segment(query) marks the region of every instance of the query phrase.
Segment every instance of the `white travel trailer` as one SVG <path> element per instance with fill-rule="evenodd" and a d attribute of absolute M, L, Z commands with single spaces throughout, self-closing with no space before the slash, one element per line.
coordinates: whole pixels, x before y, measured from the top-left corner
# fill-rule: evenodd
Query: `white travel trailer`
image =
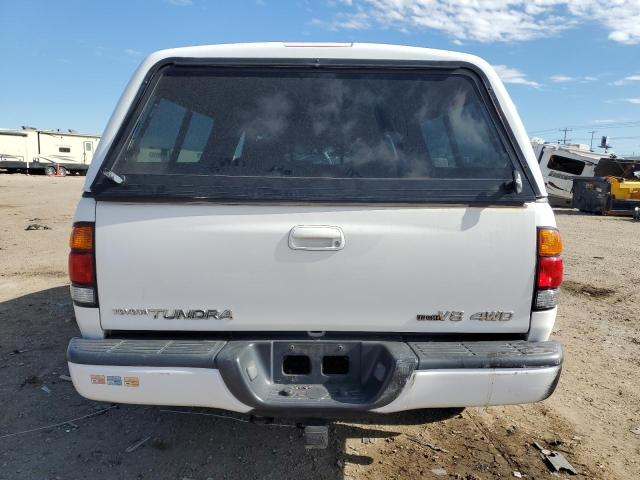
<path fill-rule="evenodd" d="M 550 204 L 557 206 L 570 206 L 572 199 L 573 179 L 577 177 L 611 176 L 628 177 L 625 167 L 625 162 L 612 153 L 603 153 L 591 151 L 588 145 L 578 144 L 558 144 L 544 143 L 533 139 L 532 144 L 542 172 Z"/>
<path fill-rule="evenodd" d="M 91 162 L 100 137 L 96 135 L 81 134 L 71 130 L 67 131 L 53 130 L 40 130 L 28 127 L 23 127 L 19 129 L 0 129 L 0 168 L 12 172 L 44 173 L 51 176 L 57 173 L 63 176 L 69 174 L 85 174 Z"/>

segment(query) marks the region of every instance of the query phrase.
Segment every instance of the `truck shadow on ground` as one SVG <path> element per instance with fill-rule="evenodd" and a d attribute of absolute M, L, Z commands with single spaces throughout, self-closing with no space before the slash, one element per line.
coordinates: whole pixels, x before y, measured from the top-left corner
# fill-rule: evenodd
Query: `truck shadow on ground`
<path fill-rule="evenodd" d="M 552 207 L 555 215 L 578 216 L 594 216 L 595 214 L 587 212 L 583 212 L 579 210 L 568 207 Z"/>
<path fill-rule="evenodd" d="M 0 413 L 0 448 L 3 452 L 3 470 L 10 478 L 175 479 L 240 478 L 344 478 L 344 467 L 350 464 L 367 465 L 373 463 L 371 457 L 347 452 L 346 443 L 349 439 L 369 443 L 398 435 L 393 426 L 432 423 L 457 415 L 458 410 L 416 411 L 390 415 L 368 415 L 347 419 L 348 423 L 333 424 L 330 430 L 329 447 L 325 450 L 305 450 L 302 432 L 291 421 L 276 420 L 280 425 L 259 425 L 248 423 L 248 417 L 206 409 L 126 405 L 114 406 L 84 399 L 75 392 L 71 383 L 61 377 L 67 374 L 65 352 L 68 339 L 79 334 L 75 324 L 67 286 L 60 286 L 0 302 L 0 403 L 4 407 Z"/>

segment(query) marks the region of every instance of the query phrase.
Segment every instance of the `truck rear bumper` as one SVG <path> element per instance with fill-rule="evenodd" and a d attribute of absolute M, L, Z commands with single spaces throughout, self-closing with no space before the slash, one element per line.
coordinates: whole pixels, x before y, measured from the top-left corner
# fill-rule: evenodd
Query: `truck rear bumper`
<path fill-rule="evenodd" d="M 389 413 L 416 409 L 499 405 L 531 403 L 541 401 L 549 397 L 554 391 L 560 376 L 561 366 L 550 367 L 493 369 L 460 369 L 417 371 L 399 397 L 388 405 L 375 410 L 380 413 Z"/>
<path fill-rule="evenodd" d="M 106 339 L 102 340 L 72 339 L 67 354 L 70 372 L 75 387 L 82 396 L 95 400 L 139 404 L 211 407 L 243 413 L 289 416 L 329 416 L 346 411 L 372 411 L 385 413 L 424 408 L 477 406 L 526 403 L 543 400 L 553 393 L 561 372 L 562 350 L 556 342 L 497 341 L 493 342 L 429 342 L 257 340 L 251 341 L 133 340 Z"/>

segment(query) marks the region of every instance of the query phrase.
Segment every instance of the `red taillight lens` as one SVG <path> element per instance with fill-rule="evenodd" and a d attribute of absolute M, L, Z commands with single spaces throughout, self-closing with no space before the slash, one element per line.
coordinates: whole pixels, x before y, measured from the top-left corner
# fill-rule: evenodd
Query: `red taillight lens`
<path fill-rule="evenodd" d="M 89 285 L 93 285 L 95 277 L 94 272 L 94 262 L 93 253 L 85 253 L 71 252 L 69 255 L 69 273 L 70 279 L 73 284 Z"/>
<path fill-rule="evenodd" d="M 537 284 L 537 289 L 552 288 L 557 288 L 561 285 L 563 276 L 563 262 L 562 257 L 539 257 L 538 261 Z"/>

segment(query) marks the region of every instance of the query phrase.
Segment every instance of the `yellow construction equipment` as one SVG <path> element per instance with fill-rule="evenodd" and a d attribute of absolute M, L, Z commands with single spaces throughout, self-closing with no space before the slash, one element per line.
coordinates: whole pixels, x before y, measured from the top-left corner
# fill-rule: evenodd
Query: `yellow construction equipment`
<path fill-rule="evenodd" d="M 619 200 L 640 200 L 640 180 L 632 180 L 615 177 L 606 177 L 610 184 L 610 192 L 614 199 Z"/>
<path fill-rule="evenodd" d="M 638 216 L 640 211 L 640 179 L 630 179 L 612 176 L 604 177 L 578 177 L 573 180 L 573 191 L 572 206 L 582 211 L 607 215 L 629 215 Z"/>

